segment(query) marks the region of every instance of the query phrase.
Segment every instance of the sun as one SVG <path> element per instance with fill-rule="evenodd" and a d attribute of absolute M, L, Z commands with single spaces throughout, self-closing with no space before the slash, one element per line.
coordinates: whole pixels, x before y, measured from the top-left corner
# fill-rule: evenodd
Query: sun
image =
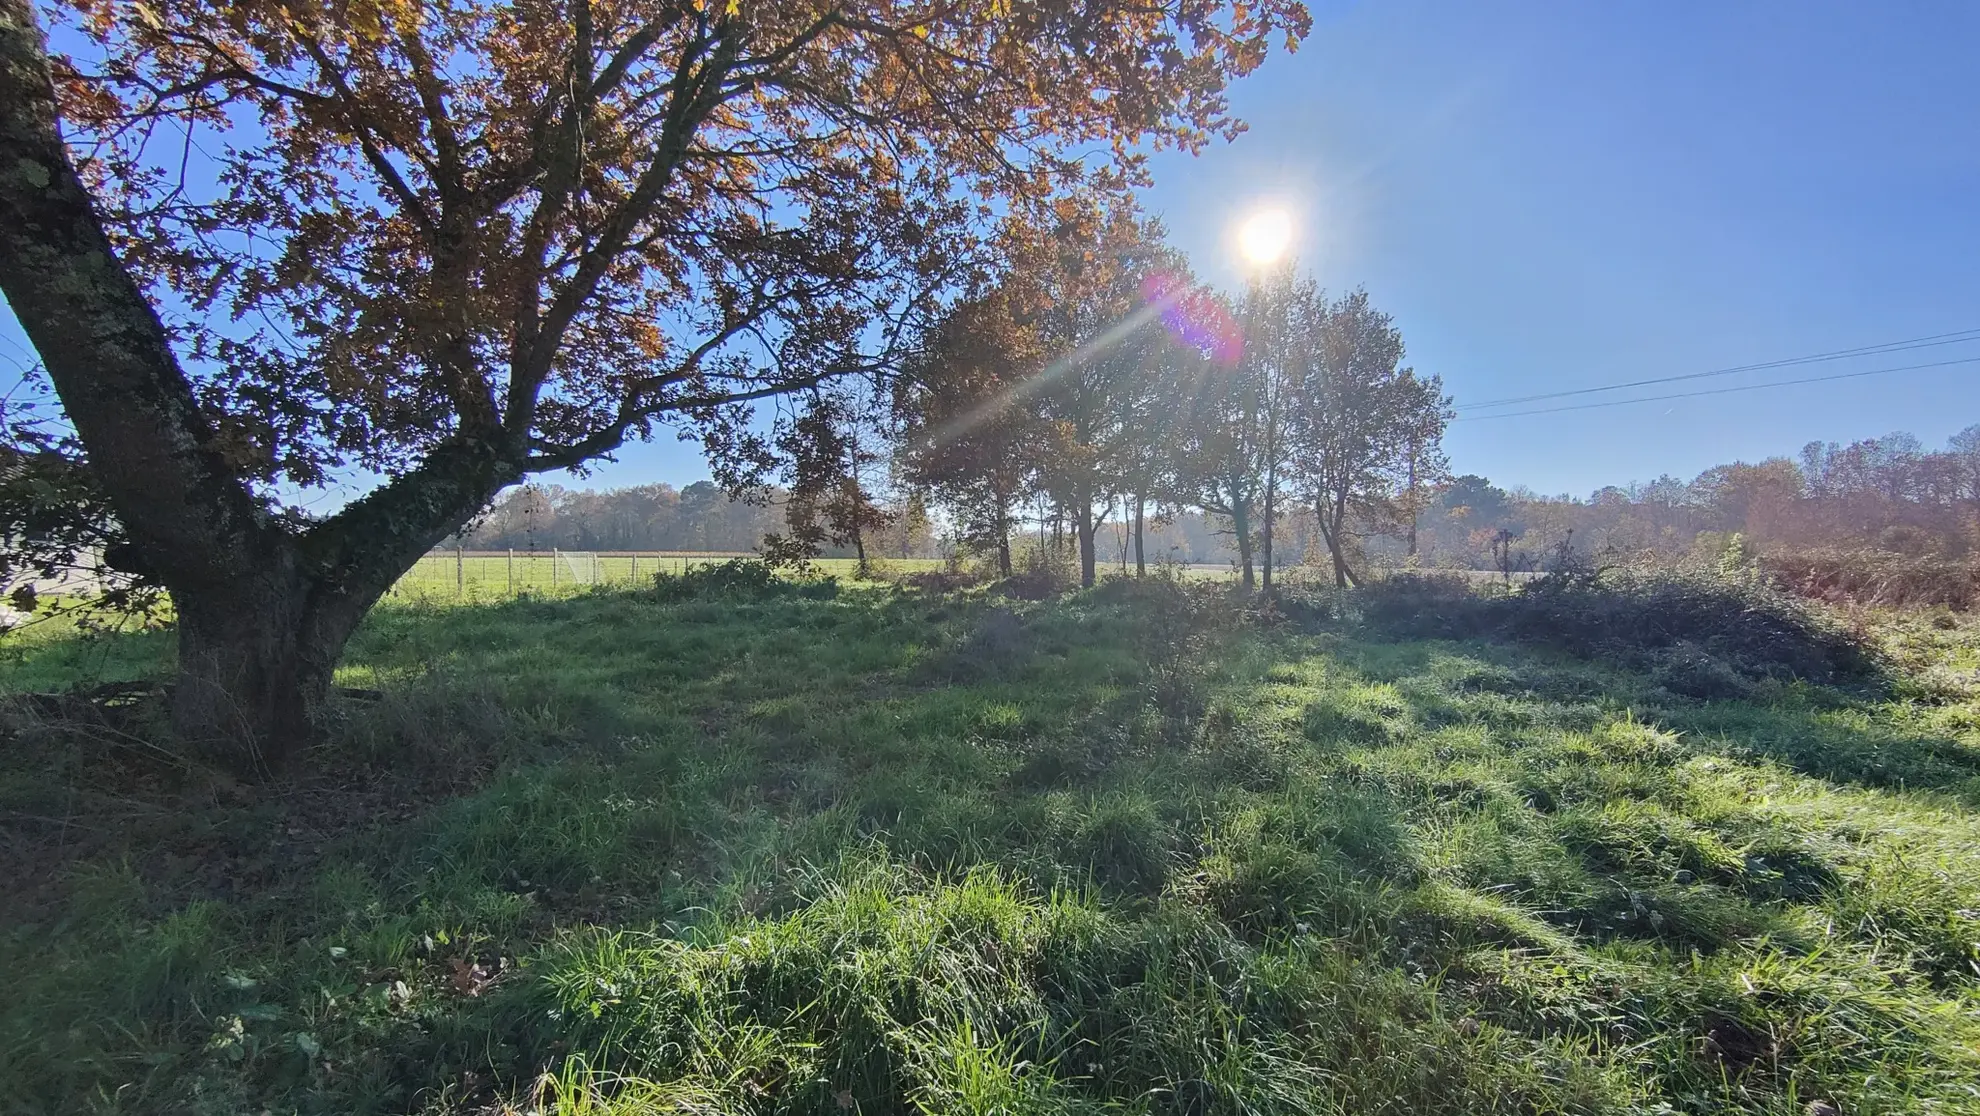
<path fill-rule="evenodd" d="M 1292 237 L 1292 223 L 1288 213 L 1279 209 L 1268 209 L 1254 213 L 1245 219 L 1238 229 L 1238 245 L 1243 256 L 1253 264 L 1262 266 L 1275 262 L 1286 252 Z"/>

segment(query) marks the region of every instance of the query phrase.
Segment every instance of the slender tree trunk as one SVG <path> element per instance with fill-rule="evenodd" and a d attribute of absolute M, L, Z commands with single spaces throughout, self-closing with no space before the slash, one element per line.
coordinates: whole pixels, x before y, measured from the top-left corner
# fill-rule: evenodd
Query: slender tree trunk
<path fill-rule="evenodd" d="M 996 514 L 998 567 L 1001 577 L 1010 578 L 1013 572 L 1010 541 L 1014 526 L 1011 506 L 1011 502 L 999 501 Z"/>
<path fill-rule="evenodd" d="M 1407 493 L 1407 510 L 1409 518 L 1407 526 L 1407 556 L 1412 559 L 1418 557 L 1418 527 L 1420 516 L 1420 509 L 1418 483 L 1418 448 L 1412 443 L 1408 460 Z"/>
<path fill-rule="evenodd" d="M 1241 588 L 1248 593 L 1254 589 L 1256 584 L 1254 567 L 1249 506 L 1242 502 L 1234 502 L 1231 515 L 1233 529 L 1239 551 L 1241 572 Z"/>
<path fill-rule="evenodd" d="M 1316 501 L 1316 517 L 1323 540 L 1327 547 L 1334 569 L 1338 588 L 1347 588 L 1359 583 L 1353 573 L 1346 557 L 1342 538 L 1345 521 L 1345 509 L 1337 502 L 1335 507 L 1330 509 Z"/>
<path fill-rule="evenodd" d="M 1138 493 L 1135 498 L 1134 521 L 1133 525 L 1136 574 L 1137 578 L 1144 577 L 1146 571 L 1144 537 L 1145 497 Z"/>
<path fill-rule="evenodd" d="M 1273 586 L 1273 553 L 1275 509 L 1275 475 L 1268 468 L 1266 489 L 1264 494 L 1263 519 L 1261 534 L 1261 554 L 1263 591 L 1270 596 Z"/>
<path fill-rule="evenodd" d="M 1076 510 L 1072 516 L 1079 550 L 1081 584 L 1083 588 L 1092 588 L 1096 582 L 1096 544 L 1097 522 L 1089 504 Z"/>
<path fill-rule="evenodd" d="M 1122 515 L 1118 521 L 1117 535 L 1119 562 L 1122 575 L 1126 574 L 1128 566 L 1128 557 L 1131 541 L 1131 524 L 1126 513 L 1127 497 L 1123 494 L 1120 498 Z M 1112 518 L 1114 510 L 1114 497 L 1109 498 L 1109 517 Z"/>

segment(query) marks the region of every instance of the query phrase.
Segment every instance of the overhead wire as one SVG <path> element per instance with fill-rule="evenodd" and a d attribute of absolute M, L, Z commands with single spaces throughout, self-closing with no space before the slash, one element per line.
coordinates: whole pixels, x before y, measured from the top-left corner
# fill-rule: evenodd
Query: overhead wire
<path fill-rule="evenodd" d="M 1980 340 L 1980 327 L 1873 345 L 1672 376 L 1657 377 L 1600 386 L 1534 394 L 1457 405 L 1457 411 L 1481 410 L 1561 398 L 1568 398 L 1641 387 L 1727 376 L 1745 372 L 1769 370 L 1936 347 Z"/>
<path fill-rule="evenodd" d="M 1644 403 L 1685 399 L 1855 379 L 1895 373 L 1980 363 L 1980 356 L 1950 360 L 1790 380 L 1634 398 L 1483 415 L 1458 415 L 1453 421 L 1478 421 L 1598 409 Z"/>

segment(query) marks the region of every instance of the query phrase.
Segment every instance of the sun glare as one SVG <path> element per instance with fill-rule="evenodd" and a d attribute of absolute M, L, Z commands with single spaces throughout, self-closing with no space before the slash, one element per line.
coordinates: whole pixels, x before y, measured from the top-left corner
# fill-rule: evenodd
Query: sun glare
<path fill-rule="evenodd" d="M 1257 265 L 1265 265 L 1277 261 L 1288 248 L 1292 235 L 1292 224 L 1289 216 L 1284 210 L 1268 209 L 1253 214 L 1244 220 L 1238 231 L 1239 248 L 1247 261 Z"/>

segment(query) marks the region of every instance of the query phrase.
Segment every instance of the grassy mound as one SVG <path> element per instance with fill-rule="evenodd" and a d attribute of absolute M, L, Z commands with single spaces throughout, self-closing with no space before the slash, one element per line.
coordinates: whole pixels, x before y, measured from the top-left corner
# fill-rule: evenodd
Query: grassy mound
<path fill-rule="evenodd" d="M 787 593 L 666 599 L 642 590 L 472 607 L 387 607 L 369 621 L 340 680 L 389 694 L 353 709 L 310 780 L 271 798 L 173 767 L 132 741 L 35 730 L 0 751 L 1 873 L 18 883 L 0 913 L 0 1108 L 22 1112 L 819 1113 L 1761 1113 L 1963 1112 L 1980 1090 L 1980 697 L 1916 702 L 1811 686 L 1774 688 L 1759 699 L 1696 704 L 1611 659 L 1536 658 L 1508 645 L 1250 627 L 1211 588 L 1116 583 L 1048 603 L 851 588 L 828 600 Z M 143 640 L 85 654 L 67 642 L 28 649 L 5 670 L 36 687 L 91 660 L 156 670 L 164 647 Z M 1972 656 L 1978 641 L 1959 627 L 1930 629 L 1934 654 Z"/>
<path fill-rule="evenodd" d="M 1745 681 L 1794 679 L 1826 684 L 1875 680 L 1881 665 L 1860 637 L 1809 605 L 1758 578 L 1661 569 L 1654 572 L 1617 571 L 1599 576 L 1553 575 L 1502 591 L 1450 577 L 1403 575 L 1375 582 L 1360 592 L 1367 619 L 1387 632 L 1410 638 L 1501 640 L 1618 662 L 1659 675 L 1674 692 L 1705 699 L 1743 696 Z"/>

